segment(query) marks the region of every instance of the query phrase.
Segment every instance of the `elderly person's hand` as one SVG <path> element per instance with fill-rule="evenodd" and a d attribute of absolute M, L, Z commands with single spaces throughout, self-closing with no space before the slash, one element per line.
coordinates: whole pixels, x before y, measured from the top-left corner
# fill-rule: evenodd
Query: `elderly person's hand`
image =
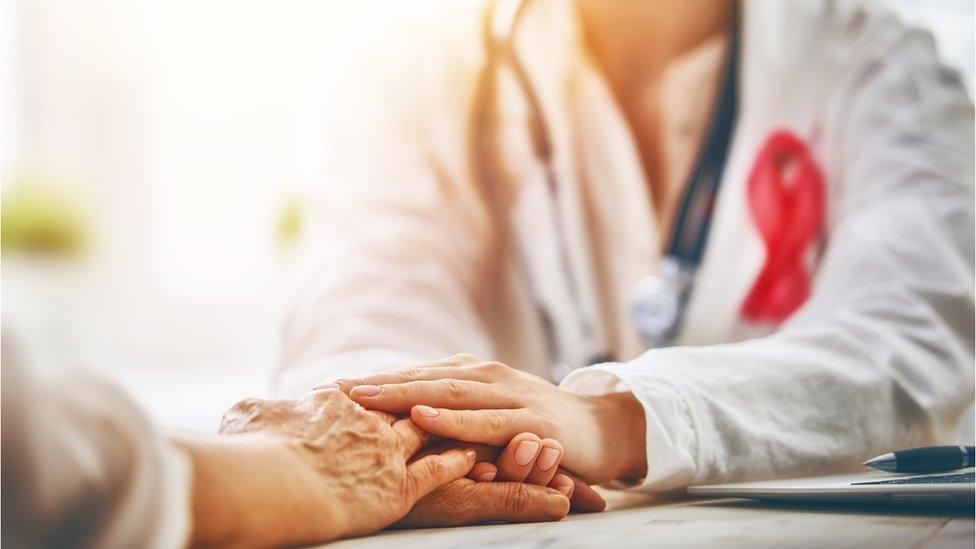
<path fill-rule="evenodd" d="M 278 545 L 309 543 L 375 531 L 403 517 L 418 500 L 439 486 L 464 476 L 476 462 L 474 449 L 454 449 L 409 460 L 426 442 L 426 436 L 408 419 L 396 421 L 389 415 L 365 410 L 338 390 L 312 391 L 300 400 L 243 400 L 225 414 L 220 430 L 232 436 L 176 441 L 191 454 L 194 470 L 194 515 L 197 519 L 195 542 L 217 544 Z"/>
<path fill-rule="evenodd" d="M 336 384 L 353 399 L 368 409 L 399 413 L 409 412 L 415 424 L 427 432 L 442 437 L 499 446 L 504 445 L 519 433 L 530 432 L 560 441 L 565 448 L 564 467 L 593 485 L 617 479 L 643 477 L 646 473 L 646 459 L 644 445 L 644 414 L 640 404 L 629 392 L 596 396 L 576 394 L 557 387 L 545 380 L 496 362 L 486 362 L 469 355 L 458 355 L 444 360 L 416 367 L 384 372 L 358 379 L 337 380 Z"/>

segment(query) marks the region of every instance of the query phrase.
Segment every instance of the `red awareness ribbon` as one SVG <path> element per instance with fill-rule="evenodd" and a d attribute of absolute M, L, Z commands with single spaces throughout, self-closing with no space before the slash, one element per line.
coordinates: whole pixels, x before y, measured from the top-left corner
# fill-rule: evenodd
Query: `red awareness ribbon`
<path fill-rule="evenodd" d="M 760 152 L 748 180 L 748 199 L 753 218 L 764 241 L 766 256 L 765 263 L 741 307 L 740 313 L 747 321 L 779 323 L 788 317 L 805 302 L 810 292 L 810 278 L 804 262 L 805 253 L 816 240 L 820 230 L 824 211 L 823 178 L 805 143 L 791 132 L 780 130 L 770 136 Z"/>

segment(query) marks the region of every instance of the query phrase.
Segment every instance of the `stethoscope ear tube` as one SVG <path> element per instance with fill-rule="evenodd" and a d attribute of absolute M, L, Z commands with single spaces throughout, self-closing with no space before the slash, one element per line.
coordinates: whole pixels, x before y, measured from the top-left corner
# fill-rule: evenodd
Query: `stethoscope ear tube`
<path fill-rule="evenodd" d="M 582 339 L 582 345 L 594 359 L 586 364 L 606 358 L 606 353 L 600 352 L 591 321 L 584 311 L 578 278 L 572 265 L 567 232 L 560 200 L 560 187 L 555 165 L 553 142 L 537 92 L 515 47 L 515 37 L 519 22 L 529 4 L 528 0 L 499 0 L 489 8 L 486 43 L 488 50 L 485 71 L 498 71 L 504 65 L 512 71 L 528 109 L 528 129 L 535 159 L 542 166 L 554 232 L 557 236 L 558 260 L 574 315 L 578 320 L 575 337 Z M 528 269 L 528 255 L 510 227 L 510 220 L 501 212 L 495 211 L 492 218 L 505 226 L 501 229 L 507 236 L 508 243 L 516 257 L 521 278 L 532 296 L 546 344 L 553 379 L 558 382 L 575 367 L 584 366 L 579 359 L 567 356 L 568 342 L 561 342 L 556 324 L 545 305 L 540 302 Z M 499 205 L 493 200 L 488 202 L 491 208 L 498 209 Z M 493 84 L 498 80 L 490 77 L 483 81 Z M 482 186 L 492 185 L 492 181 L 481 181 Z M 475 108 L 490 108 L 476 103 Z M 485 196 L 493 194 L 486 190 Z"/>
<path fill-rule="evenodd" d="M 492 17 L 492 46 L 495 52 L 493 56 L 499 61 L 507 63 L 515 74 L 516 80 L 528 105 L 528 122 L 534 154 L 551 172 L 553 153 L 552 139 L 545 121 L 541 103 L 514 43 L 517 26 L 529 3 L 528 0 L 501 0 L 496 6 L 497 12 Z"/>
<path fill-rule="evenodd" d="M 668 252 L 660 265 L 659 274 L 645 279 L 639 284 L 631 308 L 631 314 L 635 327 L 650 348 L 669 345 L 676 334 L 706 238 L 713 204 L 730 142 L 736 107 L 738 25 L 733 25 L 732 42 L 714 115 L 694 172 L 683 197 Z M 498 71 L 504 64 L 512 70 L 528 108 L 528 124 L 534 156 L 543 168 L 554 232 L 557 237 L 559 265 L 578 324 L 575 333 L 583 339 L 582 346 L 594 356 L 588 362 L 566 356 L 568 345 L 561 344 L 555 322 L 542 302 L 535 303 L 547 343 L 553 378 L 557 381 L 575 367 L 611 359 L 596 340 L 592 319 L 585 314 L 578 277 L 571 260 L 568 235 L 560 200 L 560 187 L 555 164 L 553 142 L 538 95 L 515 47 L 515 37 L 520 19 L 528 4 L 528 0 L 499 0 L 490 7 L 486 41 L 488 50 L 485 71 Z M 506 225 L 504 232 L 517 257 L 520 273 L 533 298 L 538 300 L 528 269 L 527 254 L 510 228 L 507 216 L 497 210 L 492 218 Z M 693 242 L 690 253 L 685 253 L 687 242 Z M 498 80 L 491 77 L 483 80 L 493 85 Z M 482 185 L 492 185 L 492 181 L 482 181 Z M 490 108 L 476 103 L 475 108 Z M 489 207 L 499 208 L 493 200 Z"/>

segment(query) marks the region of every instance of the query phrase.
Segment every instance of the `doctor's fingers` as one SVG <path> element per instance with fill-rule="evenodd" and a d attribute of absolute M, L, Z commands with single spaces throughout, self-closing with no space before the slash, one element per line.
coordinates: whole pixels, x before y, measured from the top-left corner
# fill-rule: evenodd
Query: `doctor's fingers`
<path fill-rule="evenodd" d="M 433 381 L 450 379 L 488 382 L 493 379 L 490 368 L 474 367 L 458 367 L 426 365 L 390 370 L 358 378 L 346 378 L 337 380 L 330 384 L 321 385 L 315 388 L 338 388 L 348 395 L 354 387 L 368 385 L 383 385 L 403 383 L 413 381 Z"/>
<path fill-rule="evenodd" d="M 554 478 L 564 453 L 562 446 L 557 440 L 550 438 L 545 438 L 540 442 L 541 448 L 526 477 L 525 482 L 532 484 L 544 486 L 550 486 L 559 490 L 559 486 L 553 486 L 550 484 Z M 571 497 L 571 490 L 570 493 L 566 493 L 567 497 Z M 568 484 L 573 484 L 570 480 Z"/>
<path fill-rule="evenodd" d="M 543 436 L 551 434 L 552 429 L 550 424 L 535 414 L 531 414 L 521 409 L 454 410 L 423 405 L 417 405 L 410 410 L 411 418 L 415 424 L 429 434 L 461 441 L 482 443 L 497 446 L 504 446 L 516 436 L 522 433 L 535 433 Z"/>
<path fill-rule="evenodd" d="M 434 381 L 412 381 L 403 383 L 383 385 L 366 385 L 354 387 L 349 394 L 351 399 L 368 409 L 392 412 L 407 412 L 416 404 L 457 409 L 512 408 L 519 406 L 510 394 L 491 384 L 453 379 Z"/>
<path fill-rule="evenodd" d="M 330 388 L 339 388 L 347 395 L 353 387 L 364 385 L 383 385 L 416 381 L 433 381 L 445 379 L 452 379 L 487 382 L 486 383 L 508 380 L 517 377 L 518 371 L 502 363 L 491 361 L 484 361 L 470 355 L 456 355 L 439 361 L 397 369 L 393 369 L 357 378 L 346 378 L 318 386 L 313 389 Z"/>
<path fill-rule="evenodd" d="M 532 433 L 522 433 L 513 437 L 495 462 L 498 471 L 496 480 L 503 482 L 525 482 L 542 450 L 541 438 Z M 534 482 L 533 484 L 545 486 L 548 482 L 544 483 Z"/>
<path fill-rule="evenodd" d="M 543 439 L 532 433 L 521 433 L 512 439 L 495 463 L 498 469 L 496 481 L 507 481 L 522 482 L 542 486 L 549 486 L 556 472 L 563 453 L 562 445 L 556 440 L 549 438 Z M 569 497 L 570 493 L 563 492 Z M 557 485 L 552 487 L 558 489 Z"/>

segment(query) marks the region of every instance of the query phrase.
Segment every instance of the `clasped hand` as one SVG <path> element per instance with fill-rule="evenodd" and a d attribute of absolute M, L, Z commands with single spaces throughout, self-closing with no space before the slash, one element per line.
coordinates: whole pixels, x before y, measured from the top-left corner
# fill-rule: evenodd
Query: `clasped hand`
<path fill-rule="evenodd" d="M 517 437 L 505 451 L 482 445 L 439 441 L 428 444 L 429 436 L 408 418 L 399 419 L 385 412 L 366 410 L 338 390 L 314 390 L 298 400 L 272 400 L 250 399 L 238 403 L 225 414 L 220 431 L 230 435 L 203 452 L 196 445 L 196 484 L 201 515 L 209 517 L 200 539 L 215 543 L 292 544 L 326 540 L 371 532 L 392 524 L 408 527 L 457 525 L 498 520 L 515 521 L 559 520 L 568 513 L 574 480 L 557 472 L 558 460 L 550 463 L 540 486 L 519 482 L 482 482 L 486 480 L 525 480 L 529 468 L 519 465 L 525 456 L 515 457 L 521 442 L 532 441 L 540 444 L 532 463 L 544 448 L 558 448 L 558 443 L 527 434 Z M 600 497 L 586 488 L 582 497 L 592 507 Z M 208 499 L 217 498 L 221 505 L 209 505 Z M 239 501 L 240 505 L 230 506 L 227 501 Z"/>
<path fill-rule="evenodd" d="M 426 432 L 441 437 L 467 442 L 503 446 L 521 433 L 528 432 L 560 441 L 565 450 L 561 465 L 590 484 L 597 484 L 619 479 L 643 477 L 647 472 L 644 442 L 644 414 L 638 401 L 629 392 L 596 396 L 576 394 L 562 389 L 540 378 L 497 362 L 486 362 L 469 355 L 457 355 L 444 360 L 411 368 L 387 371 L 363 378 L 338 380 L 335 384 L 365 408 L 392 413 L 409 413 L 413 422 Z"/>
<path fill-rule="evenodd" d="M 213 526 L 237 523 L 237 539 L 262 540 L 270 544 L 318 541 L 368 532 L 387 526 L 442 526 L 494 521 L 560 520 L 572 507 L 579 511 L 601 511 L 605 503 L 589 484 L 645 475 L 644 418 L 640 404 L 629 393 L 589 396 L 565 391 L 544 380 L 495 362 L 485 362 L 464 354 L 433 363 L 325 385 L 298 400 L 245 400 L 226 413 L 220 431 L 240 435 L 216 450 L 229 456 L 248 455 L 252 466 L 237 469 L 273 472 L 228 484 L 223 467 L 229 460 L 198 460 L 196 483 L 207 492 L 235 494 L 243 501 L 262 493 L 274 499 L 276 512 L 268 514 L 266 506 L 239 505 L 237 514 L 210 521 Z M 213 530 L 211 539 L 221 539 L 222 532 Z M 441 438 L 428 443 L 429 434 Z"/>

